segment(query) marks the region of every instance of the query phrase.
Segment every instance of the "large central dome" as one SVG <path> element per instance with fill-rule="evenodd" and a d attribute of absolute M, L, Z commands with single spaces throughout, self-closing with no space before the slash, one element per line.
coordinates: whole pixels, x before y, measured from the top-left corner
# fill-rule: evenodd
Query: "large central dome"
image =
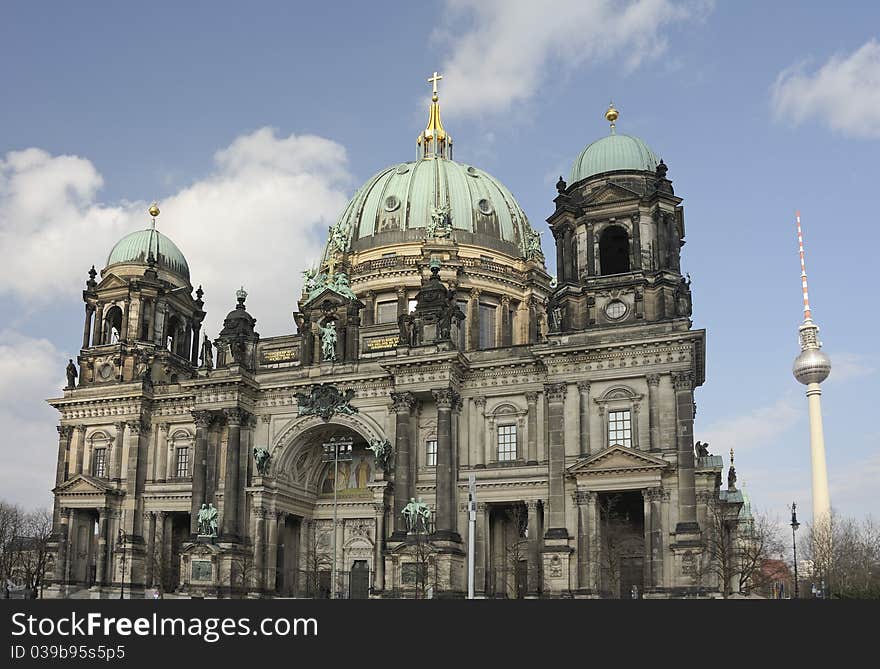
<path fill-rule="evenodd" d="M 386 168 L 372 177 L 355 195 L 342 214 L 337 225 L 347 236 L 354 251 L 377 245 L 418 239 L 433 231 L 444 216 L 448 222 L 453 239 L 460 242 L 496 247 L 517 256 L 525 256 L 527 240 L 531 231 L 527 218 L 509 190 L 500 182 L 485 171 L 438 156 L 434 156 Z"/>
<path fill-rule="evenodd" d="M 333 227 L 321 263 L 327 263 L 335 254 L 356 254 L 381 248 L 445 238 L 472 248 L 495 251 L 514 259 L 542 259 L 539 235 L 530 226 L 526 216 L 508 189 L 499 181 L 481 169 L 452 160 L 452 139 L 443 127 L 435 82 L 427 126 L 417 138 L 419 159 L 389 167 L 377 173 L 358 190 Z"/>

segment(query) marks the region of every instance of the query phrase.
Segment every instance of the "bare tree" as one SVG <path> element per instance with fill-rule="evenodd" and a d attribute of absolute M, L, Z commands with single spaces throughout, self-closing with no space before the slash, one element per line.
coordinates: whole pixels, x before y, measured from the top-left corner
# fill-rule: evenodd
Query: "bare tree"
<path fill-rule="evenodd" d="M 257 570 L 252 546 L 245 545 L 242 549 L 233 555 L 230 561 L 230 582 L 231 596 L 244 596 L 251 587 L 257 583 Z"/>
<path fill-rule="evenodd" d="M 812 566 L 812 581 L 823 597 L 873 599 L 880 598 L 880 524 L 870 517 L 860 521 L 840 516 L 833 511 L 828 520 L 810 527 L 808 532 L 801 542 L 800 553 Z"/>
<path fill-rule="evenodd" d="M 709 573 L 717 579 L 723 597 L 727 598 L 734 593 L 748 594 L 767 585 L 768 576 L 763 569 L 765 562 L 784 550 L 778 523 L 764 514 L 759 513 L 740 518 L 741 505 L 727 503 L 713 495 L 708 500 L 706 515 L 705 540 L 705 558 L 699 571 L 698 580 L 702 581 Z"/>
<path fill-rule="evenodd" d="M 8 583 L 13 575 L 16 557 L 15 542 L 17 537 L 21 536 L 21 531 L 24 520 L 24 513 L 20 507 L 0 500 L 0 581 L 3 585 L 4 598 L 8 597 Z"/>
<path fill-rule="evenodd" d="M 495 594 L 502 594 L 507 597 L 522 598 L 527 590 L 528 573 L 522 573 L 521 564 L 528 561 L 528 548 L 527 529 L 528 517 L 526 508 L 522 503 L 505 508 L 505 538 L 502 554 L 496 558 L 494 565 L 497 577 L 495 581 L 496 587 L 500 586 L 502 592 Z"/>
<path fill-rule="evenodd" d="M 332 555 L 324 537 L 316 531 L 309 535 L 310 539 L 299 571 L 301 587 L 300 591 L 306 598 L 330 598 L 330 589 L 334 586 L 329 581 L 328 575 L 332 573 Z"/>
<path fill-rule="evenodd" d="M 41 595 L 49 560 L 49 545 L 52 534 L 52 512 L 46 509 L 39 509 L 25 515 L 20 529 L 21 533 L 14 541 L 13 562 L 13 568 L 24 582 L 25 587 L 29 589 L 33 598 L 37 598 Z"/>

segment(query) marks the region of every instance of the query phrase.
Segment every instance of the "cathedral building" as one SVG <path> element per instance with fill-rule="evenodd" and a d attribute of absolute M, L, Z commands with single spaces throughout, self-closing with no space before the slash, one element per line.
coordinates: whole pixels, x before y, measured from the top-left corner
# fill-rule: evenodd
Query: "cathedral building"
<path fill-rule="evenodd" d="M 182 597 L 464 597 L 469 591 L 468 552 L 473 551 L 475 597 L 711 597 L 720 587 L 706 567 L 706 509 L 717 502 L 737 507 L 735 491 L 720 491 L 722 460 L 693 442 L 694 390 L 704 383 L 705 330 L 692 329 L 690 280 L 682 275 L 684 211 L 662 160 L 639 138 L 616 133 L 617 110 L 608 108 L 610 131 L 578 154 L 567 182 L 560 178 L 547 222 L 555 244 L 557 277 L 548 274 L 539 237 L 508 188 L 481 168 L 453 160 L 453 141 L 441 122 L 436 73 L 427 126 L 417 138 L 417 159 L 387 167 L 365 182 L 331 228 L 323 254 L 307 274 L 289 335 L 261 338 L 241 288 L 214 342 L 199 333 L 206 307 L 181 250 L 156 228 L 157 206 L 147 227 L 126 236 L 113 247 L 99 276 L 93 266 L 85 286 L 82 348 L 62 396 L 49 401 L 60 413 L 54 511 L 55 531 L 52 595 L 63 597 L 173 596 Z"/>

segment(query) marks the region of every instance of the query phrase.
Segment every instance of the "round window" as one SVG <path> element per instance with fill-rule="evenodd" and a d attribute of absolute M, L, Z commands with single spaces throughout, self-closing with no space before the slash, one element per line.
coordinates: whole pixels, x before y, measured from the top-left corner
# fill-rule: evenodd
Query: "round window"
<path fill-rule="evenodd" d="M 605 313 L 608 318 L 613 320 L 617 320 L 623 317 L 627 311 L 626 305 L 621 300 L 611 300 L 605 307 Z"/>
<path fill-rule="evenodd" d="M 475 178 L 479 176 L 478 171 L 475 167 L 471 166 L 470 166 L 466 169 L 466 173 L 470 176 Z"/>
<path fill-rule="evenodd" d="M 385 210 L 390 212 L 396 210 L 400 205 L 400 201 L 398 197 L 394 195 L 390 195 L 385 199 L 384 206 Z"/>
<path fill-rule="evenodd" d="M 485 215 L 490 215 L 494 212 L 491 204 L 489 200 L 484 198 L 478 201 L 478 207 L 481 213 Z"/>
<path fill-rule="evenodd" d="M 399 174 L 404 174 L 408 172 L 409 170 L 409 165 L 405 163 L 404 164 L 400 164 L 396 171 Z"/>

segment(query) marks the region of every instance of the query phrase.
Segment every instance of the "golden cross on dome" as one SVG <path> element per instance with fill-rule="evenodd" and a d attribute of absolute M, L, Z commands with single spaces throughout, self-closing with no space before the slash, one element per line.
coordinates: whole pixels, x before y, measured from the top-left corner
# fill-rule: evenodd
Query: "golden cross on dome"
<path fill-rule="evenodd" d="M 432 84 L 432 99 L 436 102 L 438 93 L 437 82 L 443 79 L 442 75 L 435 71 L 432 77 L 428 78 L 427 82 Z"/>

